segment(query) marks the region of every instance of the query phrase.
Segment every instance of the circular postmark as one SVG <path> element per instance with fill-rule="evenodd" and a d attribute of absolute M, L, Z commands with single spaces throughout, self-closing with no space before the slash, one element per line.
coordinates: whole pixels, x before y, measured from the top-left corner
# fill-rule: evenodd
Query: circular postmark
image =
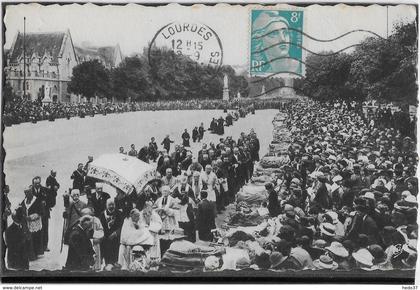
<path fill-rule="evenodd" d="M 213 73 L 207 77 L 209 81 L 217 76 L 223 63 L 223 49 L 221 41 L 216 32 L 210 27 L 204 24 L 185 21 L 187 22 L 172 22 L 164 26 L 157 31 L 149 45 L 148 52 L 148 60 L 151 67 L 155 67 L 155 62 L 156 52 L 163 49 L 173 51 L 176 55 L 185 56 L 194 62 L 196 70 L 210 68 Z M 176 62 L 171 65 L 178 66 Z"/>

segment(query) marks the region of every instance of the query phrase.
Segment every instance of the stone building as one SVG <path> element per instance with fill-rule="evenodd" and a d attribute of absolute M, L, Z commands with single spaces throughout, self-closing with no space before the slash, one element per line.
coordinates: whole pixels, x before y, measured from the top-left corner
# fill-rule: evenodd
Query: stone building
<path fill-rule="evenodd" d="M 75 47 L 69 30 L 61 32 L 25 33 L 25 40 L 26 72 L 26 96 L 32 100 L 45 100 L 53 102 L 83 102 L 88 101 L 84 97 L 69 93 L 67 88 L 72 76 L 73 68 L 83 62 L 95 59 L 99 60 L 106 68 L 112 69 L 118 66 L 121 62 L 123 58 L 119 45 L 102 47 Z M 10 84 L 14 92 L 19 96 L 23 96 L 24 92 L 23 85 L 24 87 L 23 33 L 18 32 L 9 51 L 5 51 L 6 59 L 5 72 L 6 82 Z M 111 100 L 101 100 L 97 97 L 90 100 L 92 102 L 106 102 Z"/>
<path fill-rule="evenodd" d="M 79 63 L 69 30 L 62 32 L 58 32 L 26 33 L 25 38 L 26 74 L 26 84 L 24 84 L 23 33 L 18 32 L 7 55 L 6 60 L 7 64 L 5 68 L 6 80 L 11 86 L 17 95 L 23 96 L 24 91 L 23 86 L 26 85 L 26 96 L 32 100 L 37 100 L 49 99 L 54 102 L 76 102 L 81 99 L 77 96 L 69 93 L 67 87 L 72 75 L 73 68 Z"/>
<path fill-rule="evenodd" d="M 112 69 L 118 66 L 122 62 L 123 58 L 119 45 L 117 44 L 116 46 L 94 47 L 89 46 L 75 47 L 76 54 L 78 58 L 79 62 L 89 61 L 94 59 L 98 60 L 108 69 Z"/>

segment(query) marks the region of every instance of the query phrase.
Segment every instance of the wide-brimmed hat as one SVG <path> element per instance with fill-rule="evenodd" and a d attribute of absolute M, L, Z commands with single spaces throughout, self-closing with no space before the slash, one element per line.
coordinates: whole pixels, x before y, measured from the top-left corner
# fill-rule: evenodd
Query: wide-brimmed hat
<path fill-rule="evenodd" d="M 275 268 L 282 263 L 287 259 L 287 256 L 283 256 L 280 252 L 275 251 L 271 253 L 270 258 L 271 268 Z"/>
<path fill-rule="evenodd" d="M 359 263 L 362 265 L 362 268 L 369 268 L 373 266 L 373 257 L 371 253 L 366 249 L 364 248 L 362 248 L 357 251 L 353 253 L 352 254 L 353 258 Z"/>
<path fill-rule="evenodd" d="M 329 251 L 335 255 L 339 257 L 345 258 L 349 256 L 349 254 L 346 248 L 339 242 L 333 241 L 330 246 L 325 248 L 325 249 Z"/>
<path fill-rule="evenodd" d="M 205 259 L 204 264 L 205 270 L 213 270 L 217 269 L 220 265 L 219 258 L 216 258 L 218 257 L 211 255 L 213 256 L 209 256 Z"/>
<path fill-rule="evenodd" d="M 409 196 L 408 194 L 408 196 L 404 198 L 404 200 L 408 205 L 413 206 L 417 206 L 417 201 L 416 196 L 410 194 Z"/>
<path fill-rule="evenodd" d="M 314 267 L 318 269 L 325 269 L 334 270 L 338 268 L 338 264 L 330 257 L 326 255 L 321 255 L 319 259 L 315 260 L 313 263 Z"/>
<path fill-rule="evenodd" d="M 239 269 L 245 269 L 250 267 L 251 263 L 248 257 L 240 257 L 236 262 L 236 268 Z"/>
<path fill-rule="evenodd" d="M 321 234 L 323 234 L 327 236 L 335 236 L 335 226 L 333 224 L 329 223 L 322 223 L 320 226 Z"/>
<path fill-rule="evenodd" d="M 366 166 L 366 169 L 369 171 L 376 171 L 375 165 L 374 164 L 370 164 Z"/>
<path fill-rule="evenodd" d="M 363 196 L 364 199 L 374 200 L 375 202 L 375 197 L 374 193 L 369 191 L 370 192 L 366 192 Z"/>
<path fill-rule="evenodd" d="M 326 247 L 327 243 L 325 240 L 319 239 L 317 241 L 316 239 L 313 243 L 313 246 L 314 248 L 323 249 Z"/>

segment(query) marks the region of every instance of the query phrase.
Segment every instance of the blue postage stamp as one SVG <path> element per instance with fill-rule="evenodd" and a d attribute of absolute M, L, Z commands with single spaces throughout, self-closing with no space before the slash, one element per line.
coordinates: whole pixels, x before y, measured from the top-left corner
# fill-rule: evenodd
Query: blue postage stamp
<path fill-rule="evenodd" d="M 283 10 L 251 10 L 251 30 L 250 53 L 250 75 L 261 75 L 281 73 L 290 73 L 296 75 L 302 75 L 302 43 L 303 21 L 303 11 Z"/>

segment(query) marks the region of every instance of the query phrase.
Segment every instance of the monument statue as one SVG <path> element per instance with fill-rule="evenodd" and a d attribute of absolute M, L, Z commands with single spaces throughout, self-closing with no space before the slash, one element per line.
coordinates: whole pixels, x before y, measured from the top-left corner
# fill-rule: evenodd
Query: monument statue
<path fill-rule="evenodd" d="M 44 89 L 44 97 L 41 101 L 43 104 L 47 104 L 52 102 L 51 98 L 50 97 L 51 89 L 52 88 L 46 85 Z"/>
<path fill-rule="evenodd" d="M 228 77 L 226 73 L 224 76 L 223 96 L 223 100 L 228 101 L 229 99 L 229 92 L 228 81 Z"/>

